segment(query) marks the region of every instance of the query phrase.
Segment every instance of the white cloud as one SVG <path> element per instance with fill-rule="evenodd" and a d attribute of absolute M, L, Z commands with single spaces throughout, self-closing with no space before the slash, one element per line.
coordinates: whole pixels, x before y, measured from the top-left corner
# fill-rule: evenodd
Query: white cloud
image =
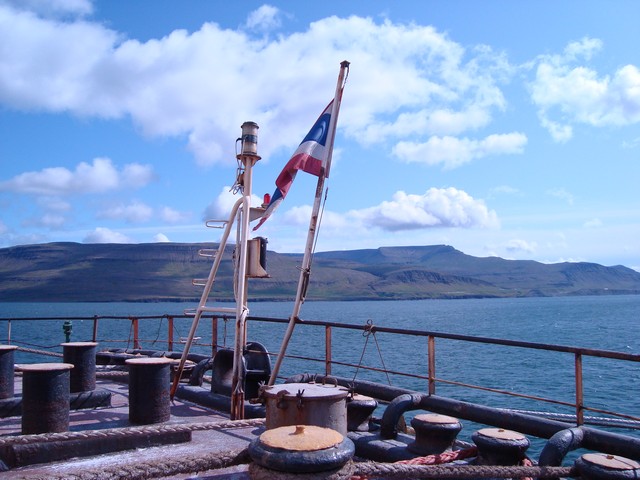
<path fill-rule="evenodd" d="M 87 234 L 83 240 L 83 243 L 134 243 L 131 239 L 125 235 L 118 232 L 113 231 L 107 228 L 101 227 L 97 227 L 95 230 Z"/>
<path fill-rule="evenodd" d="M 42 208 L 48 210 L 46 211 L 63 212 L 70 211 L 72 207 L 70 203 L 58 197 L 53 197 L 46 196 L 42 197 L 38 197 L 35 202 Z"/>
<path fill-rule="evenodd" d="M 232 210 L 235 203 L 241 198 L 239 194 L 234 194 L 231 190 L 229 186 L 224 186 L 218 196 L 208 205 L 203 213 L 203 220 L 227 220 Z M 255 195 L 252 195 L 251 200 L 251 205 L 256 206 L 262 204 L 262 199 Z"/>
<path fill-rule="evenodd" d="M 430 137 L 426 143 L 420 143 L 404 141 L 397 144 L 393 149 L 393 154 L 400 159 L 409 163 L 423 163 L 429 165 L 443 164 L 444 169 L 450 169 L 458 167 L 475 159 L 492 155 L 521 154 L 527 142 L 527 137 L 521 133 L 511 133 L 509 134 L 491 135 L 481 140 L 461 139 L 449 136 L 443 137 Z"/>
<path fill-rule="evenodd" d="M 174 224 L 179 223 L 188 219 L 192 215 L 188 212 L 181 212 L 166 206 L 160 210 L 160 217 L 164 222 Z"/>
<path fill-rule="evenodd" d="M 256 10 L 252 11 L 248 16 L 246 24 L 247 28 L 256 30 L 267 31 L 281 27 L 281 21 L 279 17 L 281 13 L 278 8 L 274 7 L 275 6 L 265 4 L 261 6 Z"/>
<path fill-rule="evenodd" d="M 162 233 L 158 233 L 153 237 L 153 241 L 156 243 L 169 243 L 170 241 L 168 237 L 164 234 Z"/>
<path fill-rule="evenodd" d="M 591 125 L 596 127 L 630 125 L 640 122 L 640 69 L 633 65 L 624 65 L 610 75 L 602 75 L 587 66 L 579 65 L 579 61 L 588 61 L 592 55 L 602 48 L 602 42 L 596 39 L 585 38 L 580 41 L 569 44 L 563 54 L 542 56 L 538 60 L 535 79 L 530 85 L 533 102 L 538 106 L 538 113 L 543 127 L 547 128 L 556 141 L 566 141 L 573 136 L 572 124 L 578 123 Z"/>
<path fill-rule="evenodd" d="M 436 227 L 460 227 L 464 228 L 481 227 L 497 227 L 499 223 L 496 212 L 488 209 L 483 200 L 476 200 L 465 192 L 454 188 L 439 189 L 432 188 L 422 195 L 408 194 L 402 191 L 395 192 L 392 200 L 383 202 L 378 206 L 356 211 L 351 211 L 348 215 L 359 220 L 364 226 L 374 226 L 388 231 L 412 230 Z"/>
<path fill-rule="evenodd" d="M 66 218 L 61 215 L 53 213 L 46 213 L 37 219 L 30 221 L 26 222 L 26 224 L 56 230 L 54 229 L 59 229 L 64 226 L 66 222 Z"/>
<path fill-rule="evenodd" d="M 529 242 L 525 240 L 521 239 L 513 239 L 508 241 L 504 247 L 508 253 L 523 253 L 532 254 L 536 252 L 537 246 L 537 242 Z"/>
<path fill-rule="evenodd" d="M 500 195 L 516 195 L 521 193 L 520 190 L 514 187 L 507 185 L 501 185 L 491 189 L 490 194 L 491 196 Z"/>
<path fill-rule="evenodd" d="M 104 218 L 121 220 L 128 223 L 140 223 L 148 221 L 153 216 L 153 209 L 144 203 L 137 201 L 135 201 L 127 205 L 116 205 L 108 208 L 99 213 L 99 218 Z"/>
<path fill-rule="evenodd" d="M 137 187 L 142 186 L 151 179 L 151 167 L 134 164 L 126 165 L 122 172 L 118 172 L 109 158 L 95 158 L 91 165 L 81 161 L 73 172 L 63 167 L 56 167 L 46 168 L 40 171 L 28 172 L 23 173 L 7 181 L 0 183 L 0 191 L 11 191 L 24 194 L 60 196 L 77 194 L 102 193 L 126 186 Z"/>
<path fill-rule="evenodd" d="M 18 9 L 34 12 L 44 16 L 52 16 L 56 17 L 70 15 L 77 15 L 84 16 L 93 13 L 93 6 L 91 0 L 3 0 L 3 3 L 10 5 Z"/>
<path fill-rule="evenodd" d="M 154 171 L 152 166 L 148 164 L 144 165 L 136 163 L 124 165 L 121 175 L 122 184 L 127 187 L 138 188 L 146 185 L 156 178 Z"/>
<path fill-rule="evenodd" d="M 563 188 L 557 188 L 555 189 L 551 189 L 546 192 L 549 195 L 560 199 L 566 202 L 570 205 L 573 205 L 574 201 L 574 196 Z"/>
<path fill-rule="evenodd" d="M 13 46 L 0 52 L 0 103 L 11 108 L 39 110 L 109 118 L 129 116 L 142 132 L 151 136 L 179 136 L 188 139 L 188 147 L 201 165 L 235 162 L 234 145 L 229 139 L 237 137 L 241 123 L 251 118 L 267 131 L 281 132 L 259 141 L 263 159 L 279 149 L 295 146 L 314 117 L 331 98 L 339 61 L 346 58 L 357 65 L 349 74 L 349 102 L 343 105 L 340 127 L 356 139 L 369 142 L 390 138 L 415 137 L 416 128 L 427 128 L 419 134 L 454 135 L 488 125 L 496 111 L 504 110 L 506 102 L 498 85 L 512 74 L 503 56 L 486 49 L 467 50 L 430 26 L 396 24 L 353 16 L 347 18 L 329 17 L 313 22 L 306 31 L 278 36 L 276 40 L 256 39 L 241 30 L 223 29 L 209 22 L 193 33 L 178 29 L 162 38 L 143 42 L 126 38 L 98 23 L 47 20 L 0 6 L 0 44 Z M 276 28 L 281 15 L 275 7 L 264 5 L 249 16 L 249 26 Z M 334 71 L 325 65 L 335 65 Z"/>

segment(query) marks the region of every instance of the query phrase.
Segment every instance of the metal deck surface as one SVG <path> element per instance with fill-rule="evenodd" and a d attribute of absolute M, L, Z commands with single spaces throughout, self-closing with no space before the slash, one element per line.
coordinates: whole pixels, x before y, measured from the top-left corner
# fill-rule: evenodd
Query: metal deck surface
<path fill-rule="evenodd" d="M 116 465 L 126 467 L 144 464 L 152 465 L 170 460 L 178 461 L 200 456 L 209 457 L 227 453 L 240 451 L 248 446 L 250 441 L 265 430 L 262 426 L 228 428 L 220 430 L 199 430 L 191 432 L 191 442 L 181 443 L 102 454 L 98 456 L 71 459 L 57 462 L 19 467 L 0 473 L 0 477 L 6 480 L 24 478 L 63 478 L 81 473 L 89 478 L 92 471 L 100 472 L 112 468 Z M 128 385 L 125 377 L 122 382 L 97 378 L 96 389 L 102 389 L 111 392 L 111 407 L 107 407 L 70 411 L 70 432 L 78 432 L 117 428 L 136 427 L 129 423 Z M 190 423 L 220 423 L 229 421 L 229 417 L 221 412 L 176 398 L 171 405 L 171 417 L 169 421 L 159 425 L 176 425 Z M 246 464 L 222 469 L 154 478 L 179 479 L 248 479 Z M 11 436 L 21 435 L 21 417 L 0 418 L 0 440 L 5 440 Z M 15 395 L 21 395 L 21 378 L 16 376 Z"/>

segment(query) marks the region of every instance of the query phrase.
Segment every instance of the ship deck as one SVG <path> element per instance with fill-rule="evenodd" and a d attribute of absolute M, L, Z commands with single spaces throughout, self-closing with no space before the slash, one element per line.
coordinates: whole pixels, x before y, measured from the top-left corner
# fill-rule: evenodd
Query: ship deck
<path fill-rule="evenodd" d="M 168 422 L 143 427 L 131 425 L 129 421 L 129 403 L 126 379 L 122 382 L 97 378 L 96 389 L 105 390 L 111 393 L 111 406 L 76 410 L 71 410 L 69 416 L 69 440 L 58 440 L 65 434 L 50 434 L 47 442 L 53 450 L 65 449 L 65 442 L 72 441 L 83 443 L 83 434 L 90 436 L 99 436 L 99 432 L 107 433 L 130 430 L 133 434 L 136 430 L 147 429 L 152 433 L 158 428 L 160 442 L 169 441 L 166 445 L 148 446 L 148 440 L 142 439 L 137 448 L 103 454 L 71 458 L 39 464 L 20 466 L 1 473 L 2 479 L 57 478 L 114 478 L 106 476 L 106 472 L 120 470 L 119 476 L 128 473 L 125 478 L 136 478 L 136 472 L 164 469 L 170 471 L 197 465 L 205 459 L 220 458 L 227 460 L 245 450 L 251 440 L 264 431 L 258 420 L 243 423 L 249 424 L 218 429 L 215 425 L 230 425 L 228 414 L 175 397 L 170 406 L 171 417 Z M 239 460 L 241 464 L 224 468 L 156 476 L 152 478 L 177 479 L 248 479 L 246 456 L 240 455 Z M 25 438 L 37 436 L 21 436 L 21 416 L 14 416 L 0 419 L 0 442 L 21 437 Z M 170 432 L 172 427 L 190 429 L 190 441 L 173 443 Z M 43 442 L 30 444 L 30 451 L 20 453 L 21 458 L 32 456 L 38 448 L 42 449 Z M 20 396 L 22 388 L 21 377 L 16 376 L 15 394 Z M 163 436 L 162 431 L 169 431 Z"/>

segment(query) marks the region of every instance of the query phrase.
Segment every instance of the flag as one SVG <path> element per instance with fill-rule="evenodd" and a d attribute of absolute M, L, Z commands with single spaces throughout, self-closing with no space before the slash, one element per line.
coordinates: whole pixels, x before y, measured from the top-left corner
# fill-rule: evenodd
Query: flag
<path fill-rule="evenodd" d="M 267 220 L 285 198 L 299 170 L 318 176 L 322 173 L 329 154 L 330 146 L 327 142 L 329 137 L 332 110 L 334 101 L 332 100 L 319 117 L 311 129 L 302 141 L 275 181 L 276 188 L 264 213 L 259 222 L 253 229 L 255 231 Z"/>

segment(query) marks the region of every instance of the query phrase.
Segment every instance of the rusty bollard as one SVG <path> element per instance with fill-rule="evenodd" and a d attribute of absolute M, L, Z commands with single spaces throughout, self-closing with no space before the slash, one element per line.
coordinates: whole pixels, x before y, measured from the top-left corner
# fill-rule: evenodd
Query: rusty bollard
<path fill-rule="evenodd" d="M 18 366 L 17 370 L 23 372 L 22 401 L 22 434 L 57 433 L 69 431 L 70 391 L 70 371 L 74 365 L 63 363 L 43 363 L 41 364 L 27 364 Z"/>
<path fill-rule="evenodd" d="M 0 400 L 14 397 L 14 351 L 19 347 L 12 345 L 0 345 Z"/>
<path fill-rule="evenodd" d="M 167 422 L 170 418 L 170 366 L 173 360 L 162 357 L 160 358 L 139 358 L 126 360 L 129 370 L 129 419 L 131 423 L 140 425 Z"/>
<path fill-rule="evenodd" d="M 94 391 L 96 387 L 96 349 L 97 343 L 93 342 L 68 342 L 62 344 L 63 350 L 63 362 L 75 365 L 70 376 L 70 393 Z"/>

